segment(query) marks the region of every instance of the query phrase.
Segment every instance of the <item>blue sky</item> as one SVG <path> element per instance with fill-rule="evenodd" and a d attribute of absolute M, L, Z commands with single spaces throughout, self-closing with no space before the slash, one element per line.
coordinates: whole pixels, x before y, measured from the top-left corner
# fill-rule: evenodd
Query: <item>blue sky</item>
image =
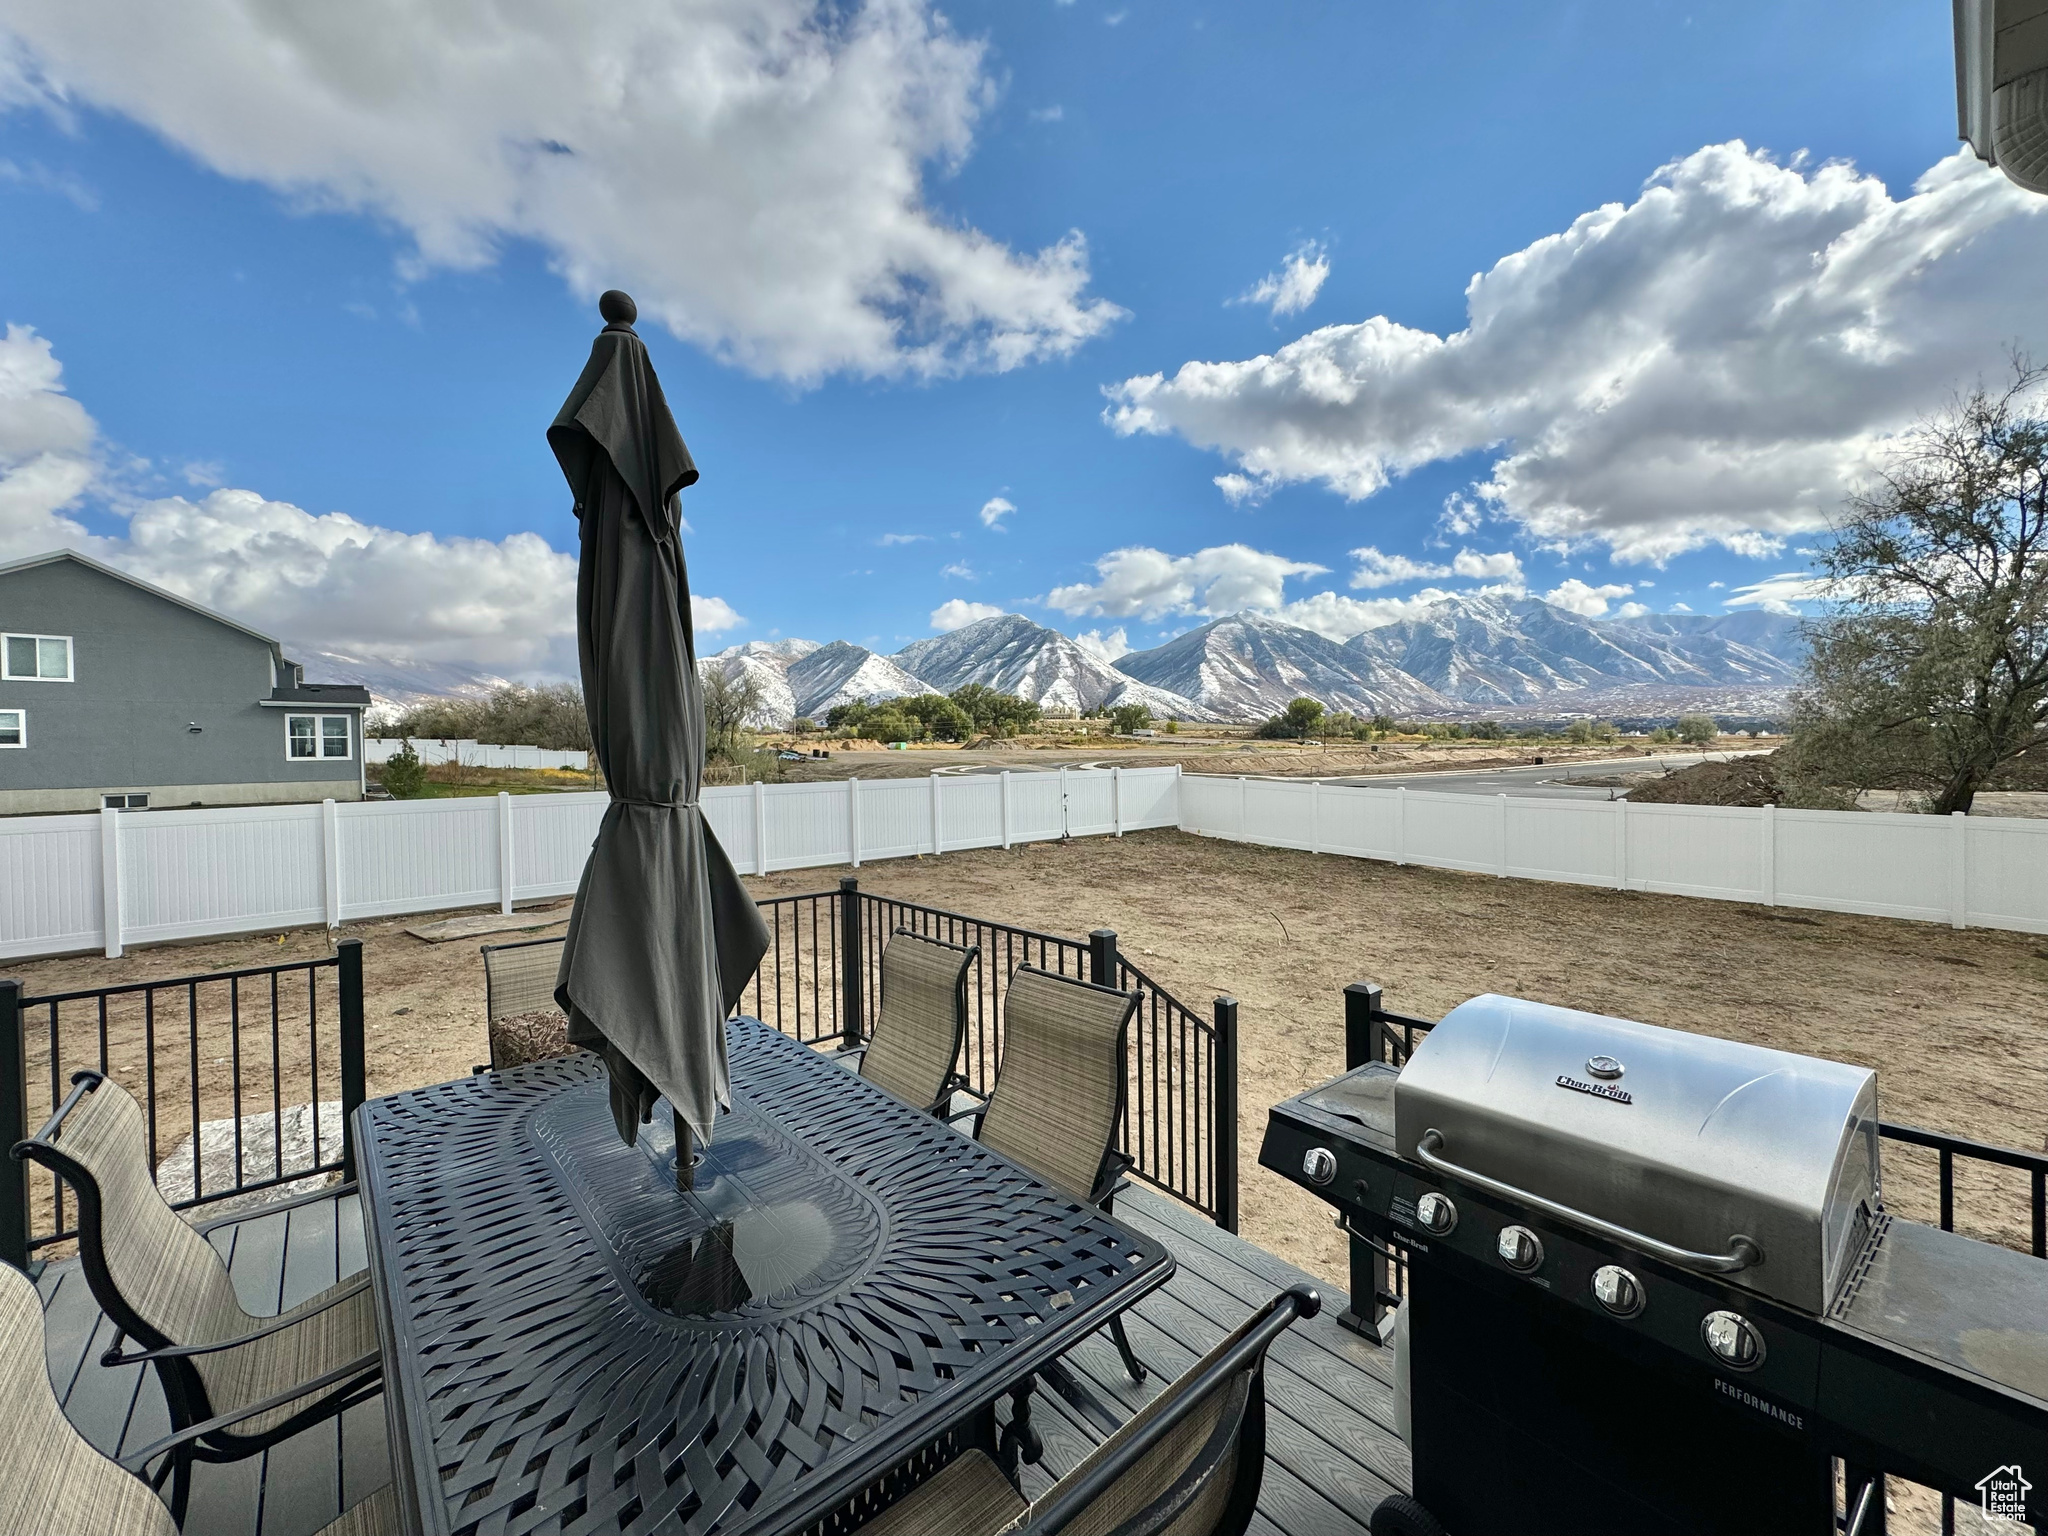
<path fill-rule="evenodd" d="M 71 541 L 303 643 L 548 674 L 574 661 L 564 582 L 574 523 L 542 433 L 586 353 L 598 287 L 626 286 L 703 479 L 684 499 L 706 647 L 790 634 L 894 648 L 988 606 L 1139 648 L 1242 605 L 1343 635 L 1448 590 L 1521 589 L 1597 613 L 1792 600 L 1817 521 L 1911 417 L 2048 336 L 2048 208 L 1955 155 L 1953 72 L 1946 7 L 1922 3 L 1161 4 L 1161 0 L 867 0 L 826 21 L 806 0 L 635 0 L 529 37 L 484 0 L 296 20 L 271 0 L 211 0 L 172 32 L 152 8 L 109 0 L 21 0 L 0 23 L 0 324 L 0 559 Z"/>

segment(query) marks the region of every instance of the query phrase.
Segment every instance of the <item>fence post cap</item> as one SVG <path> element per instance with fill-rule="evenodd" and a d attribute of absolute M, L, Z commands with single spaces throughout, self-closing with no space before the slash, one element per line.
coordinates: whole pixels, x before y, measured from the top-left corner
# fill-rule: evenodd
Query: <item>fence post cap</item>
<path fill-rule="evenodd" d="M 1369 981 L 1358 981 L 1345 985 L 1344 992 L 1348 995 L 1357 995 L 1378 994 L 1383 991 L 1381 984 Z"/>
<path fill-rule="evenodd" d="M 1104 927 L 1090 931 L 1090 937 L 1097 939 L 1116 939 L 1117 931 L 1110 928 Z"/>

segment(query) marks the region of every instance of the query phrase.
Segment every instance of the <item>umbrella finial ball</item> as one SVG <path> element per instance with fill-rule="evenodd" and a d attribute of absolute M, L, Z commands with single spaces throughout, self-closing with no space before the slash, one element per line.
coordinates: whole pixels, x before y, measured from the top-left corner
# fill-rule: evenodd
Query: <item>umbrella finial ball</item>
<path fill-rule="evenodd" d="M 631 324 L 637 319 L 637 306 L 629 295 L 619 290 L 607 290 L 599 299 L 600 316 L 609 324 Z"/>

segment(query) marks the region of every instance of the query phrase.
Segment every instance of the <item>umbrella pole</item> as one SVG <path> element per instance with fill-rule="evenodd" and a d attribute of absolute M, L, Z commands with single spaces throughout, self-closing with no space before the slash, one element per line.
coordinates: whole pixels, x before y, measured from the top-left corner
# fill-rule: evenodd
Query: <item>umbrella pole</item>
<path fill-rule="evenodd" d="M 675 1119 L 676 1164 L 676 1188 L 681 1192 L 691 1192 L 694 1187 L 694 1141 L 690 1126 L 678 1115 Z"/>

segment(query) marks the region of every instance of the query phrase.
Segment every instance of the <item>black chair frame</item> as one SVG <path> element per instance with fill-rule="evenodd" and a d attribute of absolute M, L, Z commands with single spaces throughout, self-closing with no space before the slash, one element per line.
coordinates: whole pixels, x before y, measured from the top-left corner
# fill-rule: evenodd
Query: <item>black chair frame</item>
<path fill-rule="evenodd" d="M 175 1474 L 170 1508 L 174 1519 L 182 1525 L 189 1491 L 190 1465 L 193 1460 L 223 1463 L 246 1459 L 382 1391 L 382 1354 L 373 1350 L 322 1376 L 269 1400 L 223 1415 L 216 1412 L 193 1358 L 238 1347 L 282 1326 L 295 1326 L 318 1312 L 263 1326 L 239 1337 L 210 1345 L 178 1345 L 140 1318 L 114 1284 L 101 1242 L 102 1196 L 97 1180 L 52 1140 L 66 1118 L 107 1076 L 91 1069 L 74 1073 L 71 1092 L 35 1135 L 13 1145 L 11 1156 L 47 1167 L 72 1187 L 79 1209 L 79 1257 L 92 1295 L 118 1331 L 98 1363 L 104 1367 L 146 1363 L 156 1368 L 174 1433 L 148 1452 L 151 1458 L 168 1450 L 173 1454 L 150 1485 L 160 1491 L 165 1474 Z M 201 1237 L 220 1227 L 346 1196 L 357 1188 L 353 1181 L 267 1205 L 259 1212 L 232 1215 L 195 1228 Z M 236 1434 L 227 1426 L 315 1393 L 326 1394 L 274 1427 L 255 1434 Z M 327 1307 L 347 1300 L 367 1285 L 367 1275 L 337 1290 Z M 143 1346 L 138 1352 L 122 1353 L 130 1338 Z"/>

